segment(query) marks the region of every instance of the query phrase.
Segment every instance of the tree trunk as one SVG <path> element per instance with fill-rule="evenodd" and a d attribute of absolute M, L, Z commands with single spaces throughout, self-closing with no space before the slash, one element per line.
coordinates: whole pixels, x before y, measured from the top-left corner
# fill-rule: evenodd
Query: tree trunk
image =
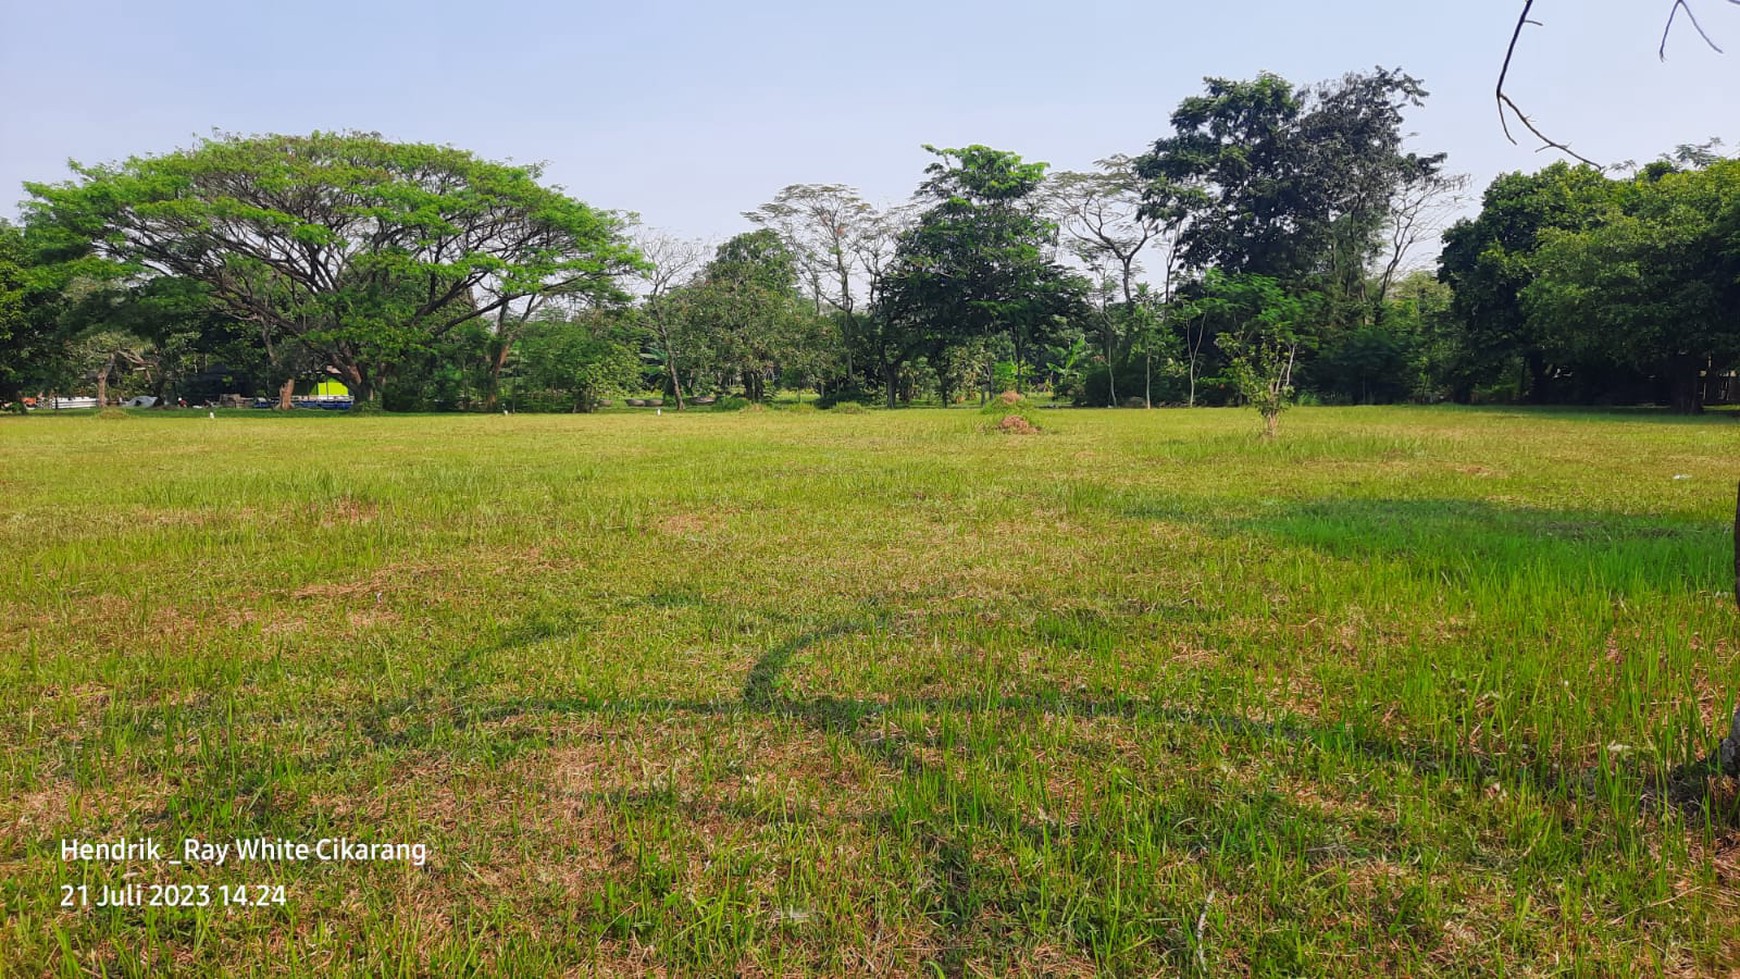
<path fill-rule="evenodd" d="M 280 387 L 277 410 L 288 411 L 293 409 L 293 396 L 295 381 L 293 377 L 285 380 Z"/>
<path fill-rule="evenodd" d="M 1109 317 L 1106 321 L 1106 355 L 1108 371 L 1108 385 L 1109 405 L 1116 408 L 1119 403 L 1116 393 L 1115 380 L 1116 369 L 1113 333 Z"/>
<path fill-rule="evenodd" d="M 340 372 L 346 386 L 350 391 L 355 406 L 360 407 L 365 403 L 374 401 L 375 390 L 361 366 L 356 364 L 348 364 L 339 367 Z"/>
<path fill-rule="evenodd" d="M 1740 775 L 1740 709 L 1736 709 L 1732 719 L 1728 736 L 1720 742 L 1718 754 L 1721 771 L 1729 775 Z M 1736 509 L 1733 534 L 1734 544 L 1734 564 L 1735 580 L 1734 591 L 1737 607 L 1740 607 L 1740 492 L 1737 492 Z"/>
<path fill-rule="evenodd" d="M 675 367 L 674 360 L 667 350 L 666 359 L 666 366 L 674 397 L 679 411 L 685 410 L 686 406 L 682 387 L 678 373 Z"/>
<path fill-rule="evenodd" d="M 97 376 L 97 408 L 102 409 L 107 407 L 108 379 L 108 368 L 106 365 Z"/>
<path fill-rule="evenodd" d="M 1682 354 L 1674 357 L 1670 365 L 1672 410 L 1680 414 L 1697 414 L 1703 411 L 1701 392 L 1701 363 L 1696 357 Z"/>
<path fill-rule="evenodd" d="M 897 407 L 898 381 L 898 366 L 886 362 L 883 366 L 886 398 L 886 406 L 891 409 Z"/>
<path fill-rule="evenodd" d="M 1550 399 L 1550 394 L 1547 373 L 1547 365 L 1539 352 L 1530 352 L 1525 357 L 1525 365 L 1527 389 L 1524 395 L 1525 402 L 1532 404 L 1546 404 Z"/>
<path fill-rule="evenodd" d="M 679 411 L 686 410 L 686 404 L 679 373 L 676 367 L 676 360 L 668 326 L 659 311 L 662 307 L 654 306 L 654 323 L 659 341 L 663 350 L 665 367 L 675 400 Z"/>
<path fill-rule="evenodd" d="M 489 388 L 485 403 L 485 410 L 493 413 L 498 402 L 500 387 L 500 379 L 511 350 L 511 345 L 498 339 L 497 348 L 491 357 L 489 379 Z"/>

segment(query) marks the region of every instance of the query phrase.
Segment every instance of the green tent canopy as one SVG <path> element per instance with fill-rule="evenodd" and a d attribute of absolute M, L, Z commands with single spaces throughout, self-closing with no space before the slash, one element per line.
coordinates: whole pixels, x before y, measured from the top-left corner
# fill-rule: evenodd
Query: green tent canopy
<path fill-rule="evenodd" d="M 347 386 L 335 380 L 328 379 L 318 383 L 310 394 L 303 396 L 320 397 L 350 397 L 350 392 Z"/>

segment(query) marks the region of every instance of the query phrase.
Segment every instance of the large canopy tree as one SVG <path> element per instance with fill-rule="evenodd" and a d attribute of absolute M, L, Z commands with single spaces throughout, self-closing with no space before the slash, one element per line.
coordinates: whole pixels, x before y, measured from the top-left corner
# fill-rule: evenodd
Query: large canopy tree
<path fill-rule="evenodd" d="M 1520 363 L 1524 371 L 1524 394 L 1534 402 L 1554 399 L 1554 379 L 1564 365 L 1558 362 L 1566 352 L 1525 310 L 1522 297 L 1539 273 L 1538 249 L 1545 234 L 1557 230 L 1578 230 L 1587 226 L 1611 200 L 1611 182 L 1595 167 L 1557 162 L 1533 174 L 1514 173 L 1498 176 L 1484 192 L 1479 216 L 1458 222 L 1445 232 L 1438 277 L 1453 288 L 1452 311 L 1465 332 L 1469 368 L 1454 394 L 1459 401 L 1470 398 L 1472 377 L 1492 377 L 1510 360 Z"/>
<path fill-rule="evenodd" d="M 766 383 L 782 365 L 799 355 L 821 320 L 798 291 L 799 271 L 795 258 L 774 230 L 764 229 L 737 235 L 723 243 L 693 282 L 669 295 L 680 322 L 678 345 L 686 351 L 692 367 L 711 369 L 723 379 L 740 379 L 746 397 L 760 402 L 769 394 Z"/>
<path fill-rule="evenodd" d="M 1522 294 L 1529 315 L 1562 336 L 1561 344 L 1588 357 L 1603 357 L 1650 373 L 1664 381 L 1669 402 L 1678 413 L 1697 413 L 1704 407 L 1704 376 L 1726 373 L 1740 358 L 1740 218 L 1740 161 L 1722 161 L 1702 170 L 1678 171 L 1650 167 L 1630 181 L 1616 183 L 1610 204 L 1583 228 L 1544 231 L 1538 258 L 1540 273 Z"/>
<path fill-rule="evenodd" d="M 678 410 L 686 410 L 682 362 L 690 351 L 681 348 L 677 341 L 682 332 L 678 319 L 679 305 L 671 300 L 681 281 L 696 271 L 705 257 L 705 248 L 700 242 L 642 229 L 635 241 L 646 261 L 638 276 L 643 289 L 642 305 L 651 333 L 649 354 L 661 365 L 669 392 L 675 400 Z"/>
<path fill-rule="evenodd" d="M 308 348 L 338 372 L 360 400 L 370 400 L 393 365 L 471 320 L 492 319 L 550 293 L 614 295 L 617 277 L 637 266 L 638 255 L 621 237 L 622 221 L 539 184 L 539 167 L 496 164 L 446 146 L 390 143 L 374 133 L 317 133 L 307 136 L 226 136 L 204 141 L 192 149 L 105 166 L 74 166 L 78 180 L 58 185 L 29 184 L 28 220 L 95 243 L 99 252 L 130 271 L 181 276 L 203 283 L 225 311 Z"/>
<path fill-rule="evenodd" d="M 1260 274 L 1289 284 L 1312 279 L 1333 296 L 1366 302 L 1366 274 L 1378 254 L 1395 199 L 1409 186 L 1430 180 L 1441 169 L 1443 154 L 1424 156 L 1403 150 L 1405 108 L 1420 105 L 1426 94 L 1419 81 L 1399 71 L 1381 68 L 1305 89 L 1267 72 L 1250 81 L 1209 78 L 1204 94 L 1184 99 L 1171 117 L 1173 131 L 1135 161 L 1135 172 L 1146 180 L 1145 214 L 1170 219 L 1187 218 L 1178 240 L 1185 266 L 1198 270 L 1216 266 L 1228 274 Z"/>

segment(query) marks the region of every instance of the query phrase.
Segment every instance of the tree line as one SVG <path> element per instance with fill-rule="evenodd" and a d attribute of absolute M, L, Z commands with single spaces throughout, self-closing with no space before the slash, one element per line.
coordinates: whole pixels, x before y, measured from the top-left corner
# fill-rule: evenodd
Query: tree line
<path fill-rule="evenodd" d="M 0 223 L 0 403 L 38 391 L 117 390 L 202 399 L 221 391 L 289 399 L 297 386 L 332 377 L 346 384 L 360 406 L 400 410 L 590 410 L 625 393 L 656 392 L 675 408 L 721 397 L 763 401 L 781 390 L 811 390 L 823 402 L 954 403 L 1007 390 L 1042 390 L 1082 405 L 1255 405 L 1272 431 L 1288 404 L 1427 402 L 1667 403 L 1684 412 L 1732 397 L 1740 343 L 1735 290 L 1740 278 L 1740 165 L 1698 145 L 1622 175 L 1563 163 L 1494 180 L 1475 216 L 1448 223 L 1463 206 L 1468 180 L 1447 171 L 1445 156 L 1406 149 L 1405 115 L 1428 97 L 1420 82 L 1398 70 L 1377 69 L 1307 86 L 1268 73 L 1251 80 L 1208 79 L 1140 153 L 1107 157 L 1087 172 L 1060 172 L 994 147 L 936 148 L 910 202 L 879 208 L 843 184 L 792 185 L 743 215 L 755 228 L 711 248 L 641 227 L 633 215 L 593 208 L 542 182 L 540 167 L 497 164 L 449 147 L 394 143 L 369 133 L 211 137 L 189 150 L 75 169 L 69 182 L 27 185 L 22 224 Z M 1441 238 L 1437 269 L 1422 265 Z"/>

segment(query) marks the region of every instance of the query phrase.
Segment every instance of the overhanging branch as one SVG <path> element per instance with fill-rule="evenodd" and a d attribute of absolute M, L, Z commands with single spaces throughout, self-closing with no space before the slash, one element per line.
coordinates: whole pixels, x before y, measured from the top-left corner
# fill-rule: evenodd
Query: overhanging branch
<path fill-rule="evenodd" d="M 1540 149 L 1555 149 L 1583 163 L 1602 169 L 1608 169 L 1573 150 L 1566 144 L 1548 137 L 1534 123 L 1506 91 L 1506 84 L 1522 34 L 1527 26 L 1542 26 L 1541 22 L 1530 18 L 1535 0 L 1525 0 L 1509 42 L 1496 86 L 1495 95 L 1504 136 L 1514 145 L 1520 145 L 1511 130 L 1509 123 L 1511 115 L 1530 133 L 1542 142 Z M 1666 60 L 1666 45 L 1676 20 L 1682 11 L 1706 44 L 1717 53 L 1723 52 L 1698 19 L 1688 0 L 1673 0 L 1658 50 L 1658 57 Z M 1725 0 L 1731 5 L 1740 6 L 1740 0 Z"/>

